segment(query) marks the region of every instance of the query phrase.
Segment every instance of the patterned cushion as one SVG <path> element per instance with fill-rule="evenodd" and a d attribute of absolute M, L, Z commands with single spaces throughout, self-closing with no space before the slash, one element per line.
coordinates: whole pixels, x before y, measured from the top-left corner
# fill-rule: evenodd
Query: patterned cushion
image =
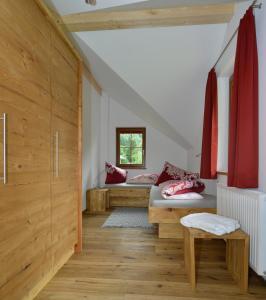
<path fill-rule="evenodd" d="M 106 175 L 106 179 L 105 184 L 115 184 L 122 183 L 126 182 L 127 175 L 127 171 L 117 167 L 111 164 L 112 163 L 105 163 Z"/>
<path fill-rule="evenodd" d="M 195 180 L 199 180 L 200 178 L 200 174 L 198 173 L 186 172 L 184 178 L 184 180 L 189 180 L 187 181 Z"/>
<path fill-rule="evenodd" d="M 158 179 L 155 185 L 158 186 L 159 184 L 169 180 L 181 180 L 184 178 L 185 174 L 185 170 L 179 168 L 173 165 L 168 162 L 165 162 L 163 170 Z"/>
<path fill-rule="evenodd" d="M 180 194 L 191 193 L 200 193 L 204 191 L 205 187 L 204 183 L 198 180 L 191 181 L 187 180 L 181 180 L 178 182 L 167 185 L 162 189 L 161 193 L 164 198 L 167 197 Z"/>

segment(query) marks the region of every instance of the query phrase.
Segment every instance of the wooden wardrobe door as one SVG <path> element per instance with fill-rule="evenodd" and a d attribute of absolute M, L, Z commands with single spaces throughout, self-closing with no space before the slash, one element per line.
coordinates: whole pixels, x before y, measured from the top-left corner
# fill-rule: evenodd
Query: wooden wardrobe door
<path fill-rule="evenodd" d="M 78 195 L 78 62 L 68 48 L 66 44 L 62 42 L 56 32 L 52 32 L 52 62 L 51 79 L 52 101 L 52 153 L 53 159 L 52 194 L 52 239 L 54 246 L 54 261 L 56 265 L 59 259 L 73 252 L 74 246 L 77 242 L 77 227 Z"/>
<path fill-rule="evenodd" d="M 7 114 L 6 127 L 6 145 L 7 183 L 3 185 L 3 180 L 0 180 L 0 299 L 12 300 L 23 299 L 43 278 L 49 271 L 51 267 L 51 229 L 50 170 L 51 166 L 50 153 L 50 120 L 51 116 L 50 73 L 49 65 L 50 53 L 50 30 L 45 19 L 33 1 L 1 1 L 0 8 L 1 12 L 0 17 L 0 59 L 1 63 L 0 72 L 0 117 L 5 113 Z M 0 177 L 3 177 L 3 120 L 0 120 Z"/>

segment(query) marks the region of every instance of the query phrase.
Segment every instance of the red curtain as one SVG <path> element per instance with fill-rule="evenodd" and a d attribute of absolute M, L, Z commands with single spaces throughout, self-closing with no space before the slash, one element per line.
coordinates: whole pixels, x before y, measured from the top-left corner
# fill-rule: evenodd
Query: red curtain
<path fill-rule="evenodd" d="M 206 179 L 217 179 L 217 171 L 218 133 L 218 121 L 217 86 L 217 79 L 216 74 L 214 68 L 209 72 L 206 88 L 204 117 L 202 145 L 201 164 L 200 177 Z"/>
<path fill-rule="evenodd" d="M 250 8 L 240 22 L 237 44 L 234 72 L 234 80 L 232 96 L 230 105 L 229 136 L 228 174 L 228 186 L 232 186 L 242 188 L 254 188 L 258 187 L 258 61 L 256 37 L 255 20 L 252 8 Z"/>

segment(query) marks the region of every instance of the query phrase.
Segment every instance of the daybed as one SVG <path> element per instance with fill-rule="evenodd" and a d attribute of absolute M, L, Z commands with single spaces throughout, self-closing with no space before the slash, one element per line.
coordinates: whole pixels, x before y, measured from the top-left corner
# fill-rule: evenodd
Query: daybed
<path fill-rule="evenodd" d="M 156 186 L 152 186 L 150 193 L 149 206 L 149 222 L 152 223 L 158 224 L 159 234 L 159 238 L 183 238 L 183 231 L 180 222 L 180 218 L 191 213 L 204 212 L 216 213 L 216 197 L 211 195 L 203 194 L 204 199 L 198 200 L 165 200 L 161 195 L 160 188 Z"/>
<path fill-rule="evenodd" d="M 105 188 L 109 190 L 109 196 L 110 206 L 113 207 L 120 207 L 118 206 L 127 207 L 147 207 L 149 206 L 149 202 L 150 190 L 152 185 L 150 184 L 132 184 L 123 183 L 119 184 L 107 184 L 102 187 Z"/>

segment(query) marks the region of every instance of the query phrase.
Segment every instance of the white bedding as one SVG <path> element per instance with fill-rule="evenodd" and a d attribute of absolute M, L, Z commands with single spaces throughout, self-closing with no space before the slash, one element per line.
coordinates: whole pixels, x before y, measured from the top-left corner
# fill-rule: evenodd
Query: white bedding
<path fill-rule="evenodd" d="M 101 187 L 104 188 L 137 188 L 135 189 L 140 188 L 151 188 L 152 186 L 152 184 L 131 184 L 125 183 L 122 183 L 118 184 L 106 184 Z"/>

